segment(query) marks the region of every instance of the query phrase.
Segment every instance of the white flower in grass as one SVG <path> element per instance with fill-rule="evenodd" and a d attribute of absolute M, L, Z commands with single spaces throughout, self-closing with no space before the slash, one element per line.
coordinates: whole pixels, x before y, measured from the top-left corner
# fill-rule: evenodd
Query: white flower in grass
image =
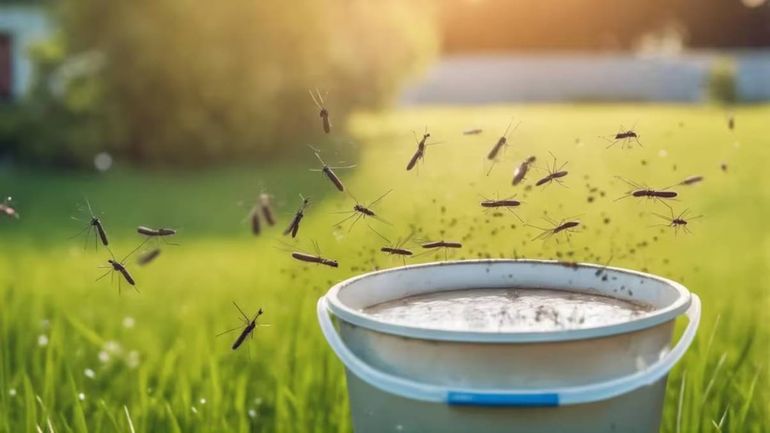
<path fill-rule="evenodd" d="M 123 350 L 122 349 L 119 343 L 111 340 L 106 342 L 103 348 L 103 349 L 112 354 L 116 354 L 121 352 Z"/>
<path fill-rule="evenodd" d="M 100 172 L 104 172 L 110 169 L 113 163 L 113 159 L 109 153 L 105 152 L 101 152 L 96 154 L 94 158 L 94 165 L 96 169 Z"/>
<path fill-rule="evenodd" d="M 123 319 L 122 323 L 123 327 L 128 329 L 133 328 L 135 324 L 135 320 L 133 317 L 127 316 Z"/>
<path fill-rule="evenodd" d="M 192 412 L 196 414 L 198 413 L 197 409 L 193 406 L 192 405 L 191 410 Z"/>
<path fill-rule="evenodd" d="M 252 408 L 248 410 L 248 416 L 251 418 L 256 418 L 257 414 L 256 410 Z"/>
<path fill-rule="evenodd" d="M 38 336 L 37 342 L 40 347 L 44 347 L 48 345 L 49 341 L 48 337 L 44 334 L 42 334 Z"/>
<path fill-rule="evenodd" d="M 84 371 L 84 375 L 89 378 L 93 379 L 95 376 L 95 371 L 89 368 L 86 368 Z"/>
<path fill-rule="evenodd" d="M 99 361 L 103 363 L 107 363 L 110 359 L 110 354 L 106 351 L 103 350 L 98 353 L 98 357 Z"/>
<path fill-rule="evenodd" d="M 84 401 L 86 397 L 84 393 L 83 394 L 82 392 L 78 394 L 78 398 L 80 401 Z"/>
<path fill-rule="evenodd" d="M 11 397 L 15 397 L 17 394 L 17 392 L 15 388 L 10 388 L 9 390 L 9 394 Z"/>
<path fill-rule="evenodd" d="M 205 398 L 200 398 L 199 402 L 200 402 L 201 405 L 205 405 L 207 401 Z"/>
<path fill-rule="evenodd" d="M 129 368 L 135 368 L 139 366 L 140 362 L 140 356 L 138 351 L 133 350 L 129 352 L 127 357 L 126 362 Z"/>

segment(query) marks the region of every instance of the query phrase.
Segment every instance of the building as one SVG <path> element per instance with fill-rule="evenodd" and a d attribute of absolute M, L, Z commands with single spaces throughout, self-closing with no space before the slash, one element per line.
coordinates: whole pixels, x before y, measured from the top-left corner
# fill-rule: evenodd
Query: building
<path fill-rule="evenodd" d="M 39 2 L 27 1 L 9 2 L 0 2 L 0 101 L 6 101 L 18 99 L 28 90 L 32 82 L 34 67 L 29 55 L 29 50 L 32 45 L 51 36 L 53 32 L 53 23 L 48 14 L 47 8 Z"/>

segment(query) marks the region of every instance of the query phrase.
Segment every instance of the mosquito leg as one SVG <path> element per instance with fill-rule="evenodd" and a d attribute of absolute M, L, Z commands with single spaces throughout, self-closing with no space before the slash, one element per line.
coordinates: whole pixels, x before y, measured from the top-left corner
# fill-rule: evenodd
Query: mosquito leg
<path fill-rule="evenodd" d="M 363 216 L 359 214 L 354 220 L 350 226 L 349 230 L 347 231 L 350 233 L 355 225 L 362 217 Z"/>
<path fill-rule="evenodd" d="M 487 170 L 486 176 L 488 176 L 492 173 L 491 172 L 495 165 L 496 161 L 493 160 L 488 171 Z"/>
<path fill-rule="evenodd" d="M 87 227 L 88 231 L 86 234 L 84 245 L 84 251 L 87 251 L 90 238 L 91 230 L 90 232 L 91 226 Z"/>
<path fill-rule="evenodd" d="M 524 221 L 516 212 L 509 208 L 506 208 L 507 210 L 519 219 L 521 223 L 524 223 Z"/>
<path fill-rule="evenodd" d="M 249 322 L 249 318 L 237 304 L 233 300 L 233 304 L 241 314 L 248 325 Z"/>
<path fill-rule="evenodd" d="M 111 269 L 109 270 L 95 280 L 97 282 L 104 278 L 113 271 Z"/>
<path fill-rule="evenodd" d="M 241 329 L 241 328 L 240 324 L 239 326 L 233 328 L 219 333 L 214 337 L 217 337 L 233 332 L 233 331 Z"/>
<path fill-rule="evenodd" d="M 332 226 L 334 227 L 338 227 L 350 219 L 358 215 L 359 214 L 355 211 L 353 211 L 350 215 Z"/>

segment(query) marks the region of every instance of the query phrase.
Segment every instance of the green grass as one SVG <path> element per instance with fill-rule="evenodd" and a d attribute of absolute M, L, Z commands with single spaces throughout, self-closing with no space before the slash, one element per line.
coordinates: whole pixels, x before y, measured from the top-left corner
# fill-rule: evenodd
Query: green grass
<path fill-rule="evenodd" d="M 303 161 L 249 167 L 182 172 L 117 169 L 100 176 L 18 169 L 0 171 L 0 194 L 13 194 L 22 219 L 0 222 L 0 432 L 52 430 L 58 432 L 350 432 L 343 368 L 327 348 L 315 322 L 314 302 L 335 282 L 367 270 L 401 264 L 376 253 L 380 240 L 360 222 L 350 233 L 330 227 L 353 202 L 308 168 L 315 164 L 310 153 Z M 386 114 L 359 114 L 349 124 L 352 151 L 336 155 L 330 143 L 321 144 L 327 161 L 356 161 L 357 168 L 338 173 L 361 202 L 368 202 L 391 188 L 393 192 L 376 207 L 391 224 L 370 223 L 393 240 L 418 227 L 418 237 L 464 239 L 465 249 L 451 257 L 525 257 L 604 262 L 612 255 L 612 264 L 649 271 L 681 281 L 704 299 L 704 317 L 696 342 L 669 378 L 662 432 L 764 432 L 770 424 L 769 342 L 770 180 L 765 167 L 770 160 L 767 106 L 736 109 L 736 132 L 727 131 L 725 113 L 717 107 L 638 105 L 585 105 L 403 110 Z M 102 214 L 116 256 L 121 257 L 139 244 L 136 225 L 179 227 L 178 246 L 165 246 L 157 261 L 145 269 L 128 262 L 142 292 L 118 291 L 107 279 L 95 282 L 108 255 L 104 250 L 83 249 L 83 239 L 69 239 L 81 226 L 70 219 L 85 194 Z M 615 202 L 628 188 L 613 176 L 620 175 L 661 188 L 695 174 L 705 175 L 703 184 L 678 188 L 681 197 L 672 207 L 705 215 L 690 224 L 690 236 L 651 226 L 660 222 L 650 212 L 668 212 L 664 206 L 631 198 Z M 569 241 L 531 241 L 538 232 L 510 215 L 485 215 L 478 205 L 479 195 L 506 197 L 516 193 L 523 202 L 519 214 L 534 225 L 544 225 L 543 212 L 556 219 L 578 216 L 586 226 Z M 312 252 L 311 239 L 319 243 L 324 255 L 340 260 L 340 269 L 304 266 L 276 247 L 281 231 L 298 204 L 300 191 L 314 200 L 300 231 L 301 245 Z M 549 161 L 548 150 L 569 163 L 565 189 L 557 185 L 527 191 L 509 186 L 513 165 L 535 153 L 538 167 Z M 251 200 L 262 186 L 274 194 L 281 222 L 258 238 L 250 235 L 239 200 Z M 259 328 L 253 341 L 236 353 L 228 349 L 233 337 L 214 338 L 217 333 L 239 324 L 231 300 L 252 311 L 261 306 L 271 327 Z M 483 157 L 513 114 L 522 121 L 502 161 L 486 177 Z M 430 147 L 418 173 L 403 171 L 415 145 L 410 130 L 422 131 L 427 124 L 440 145 Z M 636 122 L 644 148 L 608 149 L 600 136 Z M 462 129 L 478 126 L 486 131 L 480 136 L 461 136 Z"/>

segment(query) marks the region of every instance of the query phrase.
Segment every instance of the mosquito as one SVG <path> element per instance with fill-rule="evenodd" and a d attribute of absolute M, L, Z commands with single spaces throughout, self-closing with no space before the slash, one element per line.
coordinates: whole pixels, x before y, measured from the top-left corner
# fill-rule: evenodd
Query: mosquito
<path fill-rule="evenodd" d="M 261 225 L 259 213 L 257 206 L 255 205 L 250 211 L 247 217 L 250 221 L 251 230 L 253 235 L 258 236 L 261 232 Z"/>
<path fill-rule="evenodd" d="M 95 232 L 95 244 L 98 238 L 105 247 L 108 247 L 109 243 L 106 231 L 100 218 L 95 215 L 89 201 L 85 199 L 90 216 L 89 221 L 85 228 L 75 235 L 73 238 L 81 235 L 83 232 L 87 232 L 85 243 L 86 247 L 87 247 L 90 237 L 91 231 Z M 79 222 L 79 220 L 73 217 L 72 218 Z"/>
<path fill-rule="evenodd" d="M 309 254 L 305 252 L 296 251 L 292 251 L 291 255 L 294 259 L 305 262 L 318 264 L 330 267 L 336 268 L 339 266 L 337 261 L 335 260 L 325 258 L 320 255 L 320 249 L 315 241 L 313 241 L 314 249 L 316 253 L 315 255 Z"/>
<path fill-rule="evenodd" d="M 581 225 L 580 220 L 571 220 L 567 219 L 556 222 L 546 216 L 545 219 L 551 226 L 550 228 L 544 228 L 532 225 L 528 225 L 542 231 L 539 235 L 532 239 L 533 241 L 539 239 L 546 240 L 553 236 L 563 232 L 568 235 L 574 232 L 575 228 Z"/>
<path fill-rule="evenodd" d="M 14 218 L 19 219 L 19 215 L 15 208 L 12 205 L 12 197 L 8 196 L 10 197 L 5 198 L 3 202 L 0 205 L 0 213 L 10 218 Z"/>
<path fill-rule="evenodd" d="M 421 246 L 424 249 L 444 249 L 445 261 L 447 258 L 447 253 L 448 249 L 459 249 L 463 247 L 462 243 L 454 241 L 438 240 L 440 241 L 430 241 L 422 243 Z"/>
<path fill-rule="evenodd" d="M 174 229 L 166 228 L 162 228 L 154 229 L 144 226 L 138 226 L 137 231 L 140 234 L 150 237 L 162 237 L 173 236 L 178 232 Z"/>
<path fill-rule="evenodd" d="M 692 176 L 689 176 L 679 183 L 679 185 L 692 185 L 698 183 L 699 183 L 704 180 L 704 176 L 696 175 Z"/>
<path fill-rule="evenodd" d="M 674 191 L 668 191 L 669 187 L 661 189 L 655 189 L 639 184 L 633 182 L 618 176 L 615 176 L 619 179 L 631 186 L 633 189 L 623 196 L 615 200 L 616 201 L 629 197 L 646 198 L 650 199 L 654 201 L 658 201 L 662 203 L 670 209 L 672 208 L 663 200 L 668 200 L 675 199 L 678 195 L 678 193 Z"/>
<path fill-rule="evenodd" d="M 378 232 L 370 226 L 369 228 L 376 234 L 385 241 L 388 245 L 381 247 L 380 250 L 382 252 L 392 256 L 400 256 L 404 265 L 406 264 L 406 257 L 414 256 L 412 251 L 403 247 L 407 244 L 414 234 L 412 231 L 407 237 L 403 239 L 399 239 L 395 244 L 391 242 L 388 238 Z"/>
<path fill-rule="evenodd" d="M 354 206 L 352 211 L 345 211 L 341 213 L 350 213 L 350 215 L 344 218 L 344 219 L 333 225 L 333 227 L 339 227 L 347 221 L 354 217 L 353 223 L 352 222 L 348 231 L 350 232 L 355 224 L 362 218 L 371 217 L 379 220 L 385 222 L 372 210 L 373 206 L 389 194 L 393 190 L 389 190 L 373 201 L 366 205 L 362 205 L 351 193 L 351 196 L 356 203 Z"/>
<path fill-rule="evenodd" d="M 268 225 L 272 226 L 276 223 L 273 212 L 272 207 L 272 203 L 271 196 L 265 192 L 259 194 L 259 206 L 266 221 Z"/>
<path fill-rule="evenodd" d="M 321 164 L 323 166 L 319 169 L 311 169 L 311 171 L 322 172 L 334 185 L 340 192 L 344 192 L 344 186 L 342 182 L 333 170 L 354 168 L 357 165 L 340 166 L 334 167 L 330 166 L 324 162 L 320 155 L 318 151 L 314 149 L 314 154 Z"/>
<path fill-rule="evenodd" d="M 553 164 L 552 168 L 546 167 L 547 172 L 548 170 L 548 175 L 538 180 L 535 185 L 538 186 L 547 185 L 555 181 L 556 182 L 563 186 L 565 186 L 560 179 L 568 175 L 568 171 L 564 170 L 564 168 L 568 163 L 567 161 L 557 169 L 557 159 L 551 152 L 551 156 L 553 157 Z"/>
<path fill-rule="evenodd" d="M 141 255 L 137 259 L 137 264 L 143 266 L 147 265 L 155 260 L 159 256 L 161 252 L 161 248 L 155 248 Z"/>
<path fill-rule="evenodd" d="M 116 260 L 112 252 L 108 249 L 112 257 L 107 260 L 108 264 L 107 266 L 100 266 L 100 268 L 109 269 L 95 281 L 99 281 L 109 275 L 113 276 L 115 271 L 123 277 L 118 279 L 118 292 L 121 293 L 122 289 L 122 279 L 123 279 L 138 292 L 134 278 L 131 275 L 126 267 L 126 260 L 146 243 L 150 239 L 148 238 L 128 254 L 120 261 Z"/>
<path fill-rule="evenodd" d="M 170 245 L 178 246 L 180 244 L 169 242 L 166 238 L 177 235 L 177 230 L 169 228 L 152 228 L 145 226 L 137 226 L 137 233 L 146 236 L 146 241 L 153 240 L 162 240 L 165 244 Z"/>
<path fill-rule="evenodd" d="M 322 120 L 323 129 L 326 134 L 330 133 L 331 128 L 331 124 L 329 118 L 329 113 L 325 105 L 325 101 L 320 93 L 317 88 L 315 95 L 314 95 L 312 90 L 309 90 L 312 99 L 319 110 L 319 115 Z"/>
<path fill-rule="evenodd" d="M 471 129 L 470 129 L 463 131 L 463 135 L 478 135 L 482 133 L 483 131 L 482 129 L 478 128 L 473 128 Z"/>
<path fill-rule="evenodd" d="M 514 170 L 514 174 L 513 178 L 512 185 L 517 185 L 524 180 L 529 169 L 536 159 L 536 156 L 531 156 L 526 159 Z"/>
<path fill-rule="evenodd" d="M 735 129 L 735 119 L 733 114 L 731 112 L 728 116 L 727 122 L 728 128 L 731 132 L 732 131 Z"/>
<path fill-rule="evenodd" d="M 302 199 L 302 203 L 300 207 L 295 214 L 289 226 L 284 230 L 283 235 L 291 234 L 292 238 L 296 237 L 299 229 L 300 223 L 304 215 L 305 209 L 309 206 L 310 202 L 308 198 L 306 198 L 300 194 L 300 198 Z"/>
<path fill-rule="evenodd" d="M 622 148 L 630 148 L 632 140 L 636 142 L 642 148 L 642 144 L 639 140 L 639 134 L 634 131 L 635 126 L 628 130 L 624 130 L 622 124 L 619 130 L 612 139 L 604 138 L 611 143 L 606 147 L 609 148 L 620 142 Z"/>
<path fill-rule="evenodd" d="M 271 198 L 269 194 L 265 193 L 260 193 L 257 200 L 244 219 L 244 222 L 247 218 L 250 222 L 251 230 L 254 235 L 260 235 L 262 228 L 260 215 L 260 211 L 268 225 L 272 226 L 275 225 L 275 220 L 272 208 Z"/>
<path fill-rule="evenodd" d="M 481 207 L 485 208 L 485 210 L 496 209 L 504 209 L 509 211 L 515 216 L 523 223 L 525 221 L 513 210 L 522 204 L 520 201 L 514 199 L 515 195 L 508 198 L 492 200 L 482 196 L 483 201 L 480 202 Z"/>
<path fill-rule="evenodd" d="M 655 213 L 652 214 L 668 222 L 665 224 L 659 224 L 655 226 L 665 226 L 673 228 L 676 236 L 681 228 L 687 234 L 691 233 L 687 226 L 689 222 L 695 219 L 701 218 L 703 216 L 701 215 L 689 217 L 689 209 L 686 209 L 676 217 L 674 214 L 672 209 L 670 217 Z"/>
<path fill-rule="evenodd" d="M 512 118 L 504 132 L 504 133 L 498 140 L 488 154 L 487 159 L 491 161 L 495 161 L 499 153 L 503 148 L 507 146 L 509 137 L 509 131 L 512 133 L 517 129 L 521 122 L 519 122 L 514 128 L 512 132 L 510 130 L 513 120 Z"/>
<path fill-rule="evenodd" d="M 235 341 L 232 346 L 232 350 L 238 349 L 249 336 L 253 337 L 253 332 L 257 326 L 257 319 L 264 313 L 261 307 L 252 319 L 249 318 L 237 304 L 233 300 L 233 304 L 243 317 L 245 326 Z M 242 328 L 243 325 L 236 327 L 218 334 L 217 337 L 234 331 Z M 258 325 L 261 326 L 268 326 L 266 325 Z"/>
<path fill-rule="evenodd" d="M 427 146 L 439 144 L 440 143 L 435 143 L 427 144 L 427 140 L 431 137 L 431 134 L 427 132 L 427 126 L 424 132 L 422 138 L 418 140 L 415 134 L 415 141 L 417 141 L 417 149 L 410 160 L 406 167 L 406 170 L 409 171 L 413 169 L 419 160 L 423 159 L 424 157 Z"/>

